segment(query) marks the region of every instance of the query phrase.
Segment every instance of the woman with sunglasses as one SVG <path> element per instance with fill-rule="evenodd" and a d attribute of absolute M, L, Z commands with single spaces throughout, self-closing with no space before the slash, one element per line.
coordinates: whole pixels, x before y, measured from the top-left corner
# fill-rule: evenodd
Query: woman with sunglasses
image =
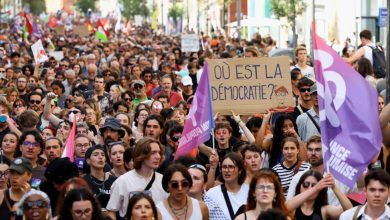
<path fill-rule="evenodd" d="M 126 216 L 127 216 L 126 220 L 141 220 L 146 219 L 144 220 L 154 219 L 156 220 L 161 219 L 161 215 L 159 218 L 159 212 L 158 214 L 157 208 L 153 200 L 150 195 L 149 195 L 145 192 L 141 192 L 136 194 L 135 194 L 130 198 Z"/>
<path fill-rule="evenodd" d="M 209 219 L 209 214 L 207 206 L 202 202 L 188 196 L 187 194 L 189 190 L 192 186 L 192 179 L 186 167 L 180 164 L 171 164 L 166 170 L 163 177 L 162 181 L 162 185 L 164 190 L 170 194 L 167 199 L 157 205 L 160 212 L 163 220 L 190 220 Z"/>
<path fill-rule="evenodd" d="M 25 111 L 26 111 L 27 107 L 26 106 L 26 102 L 24 100 L 20 99 L 16 99 L 14 103 L 13 104 L 13 111 L 14 119 L 18 117 L 20 115 Z"/>
<path fill-rule="evenodd" d="M 262 169 L 254 175 L 250 182 L 248 196 L 247 194 L 246 212 L 237 216 L 236 220 L 245 220 L 243 219 L 253 220 L 257 219 L 260 214 L 268 210 L 273 209 L 278 209 L 282 211 L 285 215 L 289 216 L 289 219 L 292 219 L 292 214 L 287 208 L 285 204 L 285 200 L 282 187 L 279 178 L 275 172 L 269 169 Z"/>
<path fill-rule="evenodd" d="M 292 211 L 295 211 L 295 218 L 300 220 L 313 219 L 323 220 L 328 219 L 338 219 L 343 212 L 353 207 L 351 203 L 347 197 L 336 187 L 334 178 L 330 175 L 323 177 L 322 174 L 317 171 L 309 170 L 302 175 L 296 187 L 296 196 L 286 202 L 287 207 Z M 339 201 L 341 206 L 334 206 L 328 204 L 327 191 L 329 186 L 332 189 Z"/>
<path fill-rule="evenodd" d="M 61 210 L 59 210 L 59 215 L 58 220 L 103 220 L 101 209 L 101 207 L 99 203 L 88 189 L 83 188 L 79 189 L 73 189 L 69 191 L 65 197 L 63 206 Z"/>
<path fill-rule="evenodd" d="M 50 200 L 46 193 L 43 192 L 38 190 L 32 189 L 30 191 L 25 194 L 19 202 L 18 205 L 18 209 L 17 213 L 19 213 L 24 216 L 23 217 L 24 220 L 48 220 L 52 219 L 52 215 L 50 205 Z"/>
<path fill-rule="evenodd" d="M 242 158 L 239 154 L 235 153 L 229 153 L 222 159 L 221 168 L 221 176 L 220 180 L 222 184 L 214 187 L 207 191 L 206 196 L 216 203 L 222 208 L 225 218 L 230 219 L 234 219 L 234 216 L 238 214 L 242 210 L 242 206 L 246 203 L 249 187 L 245 182 L 246 176 L 246 172 L 244 162 Z"/>

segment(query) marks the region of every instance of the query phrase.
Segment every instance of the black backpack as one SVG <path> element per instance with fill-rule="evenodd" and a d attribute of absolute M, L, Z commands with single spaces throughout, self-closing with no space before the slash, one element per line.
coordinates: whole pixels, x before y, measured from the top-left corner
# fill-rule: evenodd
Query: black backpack
<path fill-rule="evenodd" d="M 386 76 L 386 64 L 384 52 L 377 46 L 374 47 L 370 46 L 369 46 L 372 50 L 373 65 L 374 73 L 376 78 L 385 78 Z"/>

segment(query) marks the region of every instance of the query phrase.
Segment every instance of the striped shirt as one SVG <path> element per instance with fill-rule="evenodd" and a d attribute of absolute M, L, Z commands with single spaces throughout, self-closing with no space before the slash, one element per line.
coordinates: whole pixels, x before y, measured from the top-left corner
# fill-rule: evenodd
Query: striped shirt
<path fill-rule="evenodd" d="M 281 180 L 282 185 L 284 192 L 286 198 L 288 190 L 291 181 L 294 175 L 294 172 L 296 167 L 298 163 L 298 160 L 294 165 L 289 168 L 285 167 L 283 164 L 283 162 L 279 163 L 272 168 L 275 172 L 277 172 Z M 310 168 L 310 164 L 306 162 L 302 162 L 301 166 L 300 166 L 298 171 L 296 172 L 295 173 L 306 170 Z"/>

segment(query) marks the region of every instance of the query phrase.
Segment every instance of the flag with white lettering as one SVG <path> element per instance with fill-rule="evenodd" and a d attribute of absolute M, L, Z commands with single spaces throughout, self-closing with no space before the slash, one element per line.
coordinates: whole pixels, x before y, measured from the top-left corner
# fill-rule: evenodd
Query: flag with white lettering
<path fill-rule="evenodd" d="M 177 150 L 175 154 L 175 159 L 181 156 L 185 155 L 189 153 L 210 138 L 210 134 L 214 126 L 214 122 L 212 113 L 212 104 L 210 92 L 209 73 L 209 65 L 205 63 L 202 74 L 189 111 L 187 117 L 182 135 L 179 141 L 179 145 Z"/>
<path fill-rule="evenodd" d="M 379 123 L 378 108 L 378 96 L 376 90 L 358 73 L 350 66 L 330 47 L 326 44 L 324 40 L 317 36 L 315 32 L 315 26 L 313 23 L 313 45 L 315 65 L 315 74 L 317 82 L 318 100 L 322 141 L 324 157 L 324 163 L 329 171 L 335 178 L 349 187 L 353 187 L 370 162 L 380 150 L 382 142 L 382 137 Z"/>

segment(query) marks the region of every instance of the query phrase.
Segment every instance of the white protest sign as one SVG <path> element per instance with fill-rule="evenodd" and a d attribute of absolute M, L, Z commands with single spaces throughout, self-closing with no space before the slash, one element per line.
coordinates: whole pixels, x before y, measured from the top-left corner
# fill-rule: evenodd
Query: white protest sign
<path fill-rule="evenodd" d="M 62 51 L 52 51 L 54 52 L 49 52 L 49 56 L 52 57 L 53 57 L 58 61 L 62 60 L 64 57 L 64 52 Z"/>
<path fill-rule="evenodd" d="M 182 52 L 197 52 L 200 50 L 199 43 L 199 36 L 196 34 L 188 34 L 186 35 L 181 35 L 181 48 Z"/>
<path fill-rule="evenodd" d="M 39 40 L 31 46 L 31 49 L 33 53 L 36 63 L 42 63 L 48 60 L 48 57 L 43 47 L 41 40 Z"/>

